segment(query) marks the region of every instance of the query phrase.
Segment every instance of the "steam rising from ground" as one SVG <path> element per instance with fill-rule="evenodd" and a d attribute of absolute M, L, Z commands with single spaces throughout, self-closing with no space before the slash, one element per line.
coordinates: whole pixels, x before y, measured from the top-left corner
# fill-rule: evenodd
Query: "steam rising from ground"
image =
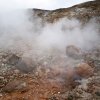
<path fill-rule="evenodd" d="M 18 11 L 6 13 L 1 13 L 0 16 L 0 48 L 4 50 L 8 50 L 14 53 L 20 53 L 22 54 L 22 58 L 26 58 L 26 57 L 30 58 L 36 63 L 42 63 L 44 67 L 45 66 L 47 67 L 57 68 L 54 70 L 64 72 L 65 68 L 65 66 L 72 66 L 75 64 L 67 58 L 66 53 L 66 47 L 70 45 L 73 45 L 81 49 L 82 52 L 85 52 L 87 50 L 91 50 L 98 46 L 99 42 L 99 34 L 98 30 L 99 28 L 97 24 L 95 23 L 95 19 L 93 19 L 88 23 L 84 26 L 82 26 L 82 23 L 78 20 L 74 19 L 70 20 L 66 18 L 60 20 L 56 22 L 51 24 L 49 23 L 44 23 L 44 26 L 42 23 L 41 19 L 34 16 L 32 16 L 32 12 L 30 11 L 25 10 L 21 11 Z M 62 68 L 63 66 L 64 68 L 64 69 Z"/>
<path fill-rule="evenodd" d="M 35 62 L 36 63 L 40 63 L 44 68 L 46 67 L 53 68 L 54 70 L 54 74 L 60 72 L 61 74 L 61 80 L 63 76 L 62 73 L 66 72 L 67 70 L 68 76 L 70 76 L 74 74 L 73 65 L 75 66 L 73 60 L 72 62 L 68 56 L 67 58 L 66 51 L 66 47 L 72 45 L 76 47 L 76 48 L 80 48 L 82 52 L 86 52 L 85 51 L 94 49 L 100 43 L 99 36 L 99 25 L 97 25 L 95 19 L 91 19 L 88 23 L 83 26 L 81 22 L 79 20 L 73 19 L 70 20 L 66 18 L 61 19 L 58 21 L 54 23 L 47 23 L 47 22 L 43 24 L 40 18 L 33 16 L 31 15 L 33 15 L 31 11 L 23 10 L 22 11 L 18 11 L 5 13 L 0 13 L 0 48 L 4 50 L 9 50 L 14 53 L 20 53 L 22 54 L 22 58 L 26 58 L 23 60 L 26 60 L 25 62 L 27 62 L 27 61 L 26 57 L 31 58 L 31 59 L 32 60 L 28 59 L 29 63 L 31 60 Z M 70 68 L 66 68 L 67 65 L 67 67 L 71 67 Z M 59 80 L 60 76 L 59 78 L 56 78 Z M 66 69 L 66 71 L 65 72 L 65 67 Z"/>
<path fill-rule="evenodd" d="M 67 47 L 66 46 L 70 45 L 74 45 L 79 47 L 83 49 L 90 49 L 95 46 L 95 43 L 96 45 L 99 38 L 97 37 L 99 36 L 97 30 L 97 28 L 95 22 L 94 23 L 92 19 L 88 24 L 85 25 L 87 26 L 82 27 L 82 25 L 78 20 L 74 19 L 70 20 L 66 19 L 62 19 L 60 20 L 52 25 L 53 24 L 47 24 L 43 29 L 43 30 L 40 35 L 38 39 L 39 41 L 43 41 L 41 42 L 40 42 L 43 46 L 48 47 L 53 47 L 63 50 Z"/>
<path fill-rule="evenodd" d="M 25 10 L 23 11 L 18 11 L 6 13 L 0 13 L 0 48 L 4 48 L 14 50 L 19 50 L 23 52 L 29 52 L 27 53 L 31 52 L 29 51 L 37 53 L 37 51 L 41 52 L 53 49 L 58 50 L 65 52 L 65 48 L 69 45 L 74 45 L 84 50 L 87 50 L 93 48 L 98 44 L 99 38 L 98 27 L 96 24 L 94 19 L 84 26 L 83 26 L 80 24 L 82 23 L 75 19 L 70 20 L 66 18 L 62 19 L 55 23 L 51 24 L 47 23 L 43 26 L 42 27 L 41 20 L 38 18 L 33 17 L 33 20 L 30 20 L 32 16 L 31 17 L 31 13 L 30 13 Z"/>

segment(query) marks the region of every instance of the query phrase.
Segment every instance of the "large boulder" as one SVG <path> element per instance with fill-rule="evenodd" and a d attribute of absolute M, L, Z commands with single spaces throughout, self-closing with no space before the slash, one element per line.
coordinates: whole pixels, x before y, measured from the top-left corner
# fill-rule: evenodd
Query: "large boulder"
<path fill-rule="evenodd" d="M 25 57 L 27 58 L 23 58 L 16 64 L 16 68 L 20 70 L 21 72 L 26 73 L 32 72 L 36 67 L 35 62 L 31 59 L 33 58 L 29 58 Z"/>
<path fill-rule="evenodd" d="M 92 76 L 94 71 L 93 68 L 86 63 L 82 63 L 80 64 L 75 68 L 76 74 L 84 78 L 87 78 Z"/>

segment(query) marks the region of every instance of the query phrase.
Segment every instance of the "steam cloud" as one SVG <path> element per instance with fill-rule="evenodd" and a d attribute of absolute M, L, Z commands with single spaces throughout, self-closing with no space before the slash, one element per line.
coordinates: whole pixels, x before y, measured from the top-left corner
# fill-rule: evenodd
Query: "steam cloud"
<path fill-rule="evenodd" d="M 75 79 L 77 77 L 77 75 L 75 76 L 75 72 L 73 67 L 75 67 L 75 59 L 73 60 L 69 57 L 66 54 L 66 47 L 70 46 L 71 45 L 76 46 L 74 47 L 79 48 L 83 51 L 81 52 L 86 52 L 86 51 L 95 49 L 99 44 L 100 46 L 99 26 L 97 24 L 95 19 L 91 19 L 87 24 L 83 25 L 79 20 L 73 19 L 70 20 L 66 18 L 61 19 L 54 23 L 49 23 L 45 22 L 43 26 L 41 19 L 37 17 L 33 16 L 33 12 L 32 12 L 28 10 L 17 10 L 13 11 L 5 12 L 0 12 L 0 49 L 4 51 L 10 51 L 13 53 L 18 53 L 22 55 L 22 59 L 27 62 L 30 63 L 32 60 L 32 64 L 34 64 L 34 62 L 38 64 L 38 63 L 46 69 L 47 73 L 49 72 L 48 68 L 54 69 L 51 71 L 51 75 L 53 73 L 54 76 L 50 75 L 52 77 L 54 82 L 56 78 L 56 81 L 64 81 L 65 77 L 68 76 L 69 80 L 73 75 Z M 21 65 L 22 68 L 19 69 L 25 69 L 25 66 L 27 65 L 24 64 L 23 66 Z M 37 69 L 39 72 L 39 66 L 36 67 L 38 67 Z M 79 64 L 81 61 L 82 60 L 79 60 Z M 30 59 L 31 57 L 31 61 Z"/>
<path fill-rule="evenodd" d="M 81 48 L 82 51 L 85 51 L 94 49 L 100 42 L 99 37 L 98 26 L 95 22 L 95 19 L 89 20 L 91 21 L 84 26 L 82 26 L 82 24 L 79 20 L 73 19 L 70 20 L 66 18 L 60 19 L 60 20 L 56 22 L 51 24 L 49 23 L 45 23 L 44 27 L 43 25 L 42 27 L 41 20 L 42 19 L 34 17 L 31 12 L 26 10 L 22 10 L 22 11 L 9 12 L 5 13 L 0 13 L 0 48 L 4 50 L 8 50 L 14 53 L 22 53 L 22 57 L 26 57 L 31 58 L 36 62 L 43 62 L 43 66 L 55 68 L 53 69 L 59 72 L 59 71 L 64 73 L 65 67 L 66 65 L 70 67 L 71 66 L 73 66 L 73 64 L 69 59 L 71 58 L 67 58 L 66 53 L 66 47 L 70 45 L 73 45 L 77 47 L 77 48 Z"/>
<path fill-rule="evenodd" d="M 43 25 L 42 27 L 41 20 L 38 18 L 33 17 L 33 20 L 30 20 L 32 16 L 31 17 L 31 13 L 25 10 L 23 11 L 18 11 L 6 13 L 1 13 L 0 16 L 0 48 L 12 49 L 16 49 L 16 50 L 20 49 L 20 50 L 24 49 L 24 51 L 28 51 L 25 49 L 29 49 L 29 46 L 31 50 L 36 50 L 40 49 L 40 51 L 44 50 L 48 50 L 54 48 L 60 50 L 64 52 L 67 45 L 74 45 L 84 50 L 84 49 L 88 49 L 86 50 L 93 48 L 99 43 L 99 36 L 98 27 L 96 23 L 95 24 L 95 19 L 93 19 L 88 23 L 84 26 L 83 27 L 80 21 L 75 19 L 70 20 L 66 18 L 64 18 L 55 23 L 52 24 L 46 23 L 44 27 Z"/>

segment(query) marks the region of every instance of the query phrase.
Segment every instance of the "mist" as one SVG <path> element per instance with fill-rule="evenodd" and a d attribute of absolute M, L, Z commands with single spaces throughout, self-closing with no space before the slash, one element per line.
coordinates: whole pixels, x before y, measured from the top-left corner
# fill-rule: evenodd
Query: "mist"
<path fill-rule="evenodd" d="M 5 0 L 1 1 L 3 4 L 0 3 L 0 82 L 1 80 L 0 87 L 0 98 L 4 99 L 8 98 L 19 99 L 33 99 L 37 100 L 46 99 L 59 99 L 87 98 L 87 97 L 91 98 L 96 95 L 96 90 L 93 86 L 98 86 L 99 69 L 100 47 L 100 26 L 99 13 L 98 15 L 99 10 L 99 6 L 98 2 L 91 2 L 78 5 L 71 8 L 53 10 L 42 10 L 40 8 L 47 9 L 51 9 L 60 8 L 83 2 L 88 0 L 78 0 L 74 2 L 74 0 L 70 0 L 67 4 L 60 0 L 59 1 L 55 0 L 44 0 L 44 2 L 40 1 L 34 1 L 35 3 L 31 5 L 31 0 L 29 4 L 27 3 L 30 1 L 24 0 L 11 0 L 9 1 Z M 35 7 L 40 9 L 32 9 Z M 97 8 L 94 6 L 97 5 Z M 91 86 L 93 89 L 90 89 Z"/>
<path fill-rule="evenodd" d="M 73 19 L 70 20 L 66 18 L 61 19 L 58 21 L 54 23 L 45 23 L 44 27 L 40 18 L 32 17 L 32 12 L 31 12 L 27 10 L 15 10 L 13 13 L 13 11 L 5 13 L 0 13 L 0 48 L 8 50 L 19 51 L 28 53 L 30 52 L 34 54 L 38 54 L 38 52 L 44 53 L 43 54 L 44 56 L 46 52 L 49 52 L 54 49 L 60 52 L 65 53 L 66 49 L 66 47 L 70 45 L 74 45 L 77 47 L 82 49 L 83 50 L 90 50 L 96 47 L 99 43 L 99 37 L 98 26 L 96 23 L 95 19 L 91 19 L 86 25 L 82 26 L 82 24 L 79 20 Z"/>
<path fill-rule="evenodd" d="M 51 83 L 53 81 L 64 81 L 66 80 L 65 76 L 69 77 L 70 80 L 70 76 L 74 75 L 74 69 L 77 65 L 78 64 L 83 63 L 83 59 L 81 59 L 80 54 L 81 56 L 85 52 L 91 51 L 96 48 L 100 45 L 99 26 L 96 22 L 95 18 L 90 20 L 89 22 L 84 25 L 83 24 L 82 22 L 78 20 L 73 18 L 73 19 L 64 18 L 60 19 L 54 23 L 43 22 L 39 17 L 34 16 L 34 12 L 29 10 L 17 10 L 4 13 L 0 13 L 0 50 L 3 51 L 11 52 L 11 53 L 20 55 L 20 56 L 22 60 L 17 63 L 19 64 L 17 68 L 26 71 L 31 66 L 37 68 L 37 72 L 39 72 L 41 68 L 41 67 L 45 69 L 47 74 L 50 72 L 52 79 L 53 80 L 50 79 Z M 26 65 L 22 62 L 25 61 Z M 74 55 L 76 56 L 74 58 L 73 54 Z M 77 58 L 79 59 L 77 61 L 76 57 Z M 70 47 L 72 48 L 70 51 Z M 79 53 L 76 52 L 79 51 Z"/>

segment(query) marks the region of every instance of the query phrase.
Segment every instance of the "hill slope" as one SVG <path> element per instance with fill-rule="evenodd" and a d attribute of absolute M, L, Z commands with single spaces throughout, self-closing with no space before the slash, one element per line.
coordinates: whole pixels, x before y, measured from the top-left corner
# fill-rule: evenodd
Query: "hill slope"
<path fill-rule="evenodd" d="M 61 18 L 67 17 L 67 18 L 71 19 L 72 18 L 76 18 L 84 21 L 85 20 L 86 21 L 91 18 L 98 17 L 100 17 L 100 1 L 99 0 L 97 1 L 92 1 L 88 2 L 73 6 L 73 7 L 68 8 L 64 8 L 53 10 L 45 10 L 37 9 L 33 9 L 35 15 L 41 17 L 44 21 L 53 22 Z"/>

